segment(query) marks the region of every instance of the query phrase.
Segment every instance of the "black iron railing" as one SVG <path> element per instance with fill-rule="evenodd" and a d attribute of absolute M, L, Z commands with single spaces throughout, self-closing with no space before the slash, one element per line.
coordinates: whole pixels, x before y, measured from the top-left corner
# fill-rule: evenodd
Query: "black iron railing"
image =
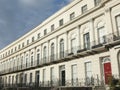
<path fill-rule="evenodd" d="M 6 83 L 0 83 L 0 87 L 4 88 L 5 87 L 13 87 L 11 88 L 20 87 L 34 87 L 32 88 L 37 87 L 37 88 L 42 87 L 57 87 L 61 86 L 70 87 L 85 87 L 100 86 L 104 86 L 104 82 L 99 80 L 100 79 L 96 79 L 92 77 L 91 78 L 79 79 L 78 78 L 69 80 L 65 80 L 65 82 L 64 82 L 61 80 L 46 81 L 42 82 L 32 82 L 28 83 L 26 82 L 22 83 L 24 82 L 20 82 L 18 83 L 12 82 L 12 84 Z"/>

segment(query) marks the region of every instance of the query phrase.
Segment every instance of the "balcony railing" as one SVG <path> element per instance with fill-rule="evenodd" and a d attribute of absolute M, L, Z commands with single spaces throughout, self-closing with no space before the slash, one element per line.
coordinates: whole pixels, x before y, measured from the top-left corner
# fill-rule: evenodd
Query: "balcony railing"
<path fill-rule="evenodd" d="M 21 82 L 17 83 L 13 82 L 12 84 L 6 83 L 2 83 L 1 81 L 0 86 L 1 87 L 9 87 L 13 88 L 18 87 L 28 87 L 32 88 L 39 87 L 57 87 L 61 86 L 70 87 L 85 87 L 100 86 L 104 86 L 104 81 L 101 81 L 98 79 L 92 77 L 90 78 L 78 79 L 78 78 L 67 80 L 64 81 L 64 82 L 60 80 L 45 81 L 43 82 L 29 82 L 31 83 L 23 82 L 25 83 Z"/>
<path fill-rule="evenodd" d="M 115 33 L 109 34 L 95 40 L 89 43 L 86 43 L 86 44 L 74 47 L 73 47 L 70 49 L 66 50 L 62 52 L 56 53 L 52 55 L 44 57 L 45 58 L 40 58 L 39 62 L 38 64 L 38 60 L 34 60 L 31 65 L 31 62 L 28 62 L 21 65 L 15 66 L 12 67 L 14 68 L 8 68 L 4 70 L 0 71 L 0 75 L 11 73 L 18 72 L 23 70 L 35 68 L 50 64 L 53 64 L 54 62 L 59 63 L 59 62 L 69 60 L 71 58 L 72 60 L 74 56 L 74 58 L 88 55 L 92 54 L 97 51 L 98 52 L 100 52 L 108 49 L 110 47 L 120 44 L 120 37 L 116 31 Z M 107 49 L 106 48 L 107 46 Z"/>

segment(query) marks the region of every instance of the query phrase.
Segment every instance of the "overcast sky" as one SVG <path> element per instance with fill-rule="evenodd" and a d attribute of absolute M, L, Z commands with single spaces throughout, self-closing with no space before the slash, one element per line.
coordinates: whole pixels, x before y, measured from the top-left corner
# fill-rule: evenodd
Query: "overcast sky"
<path fill-rule="evenodd" d="M 6 46 L 26 33 L 37 26 L 38 25 L 43 21 L 53 14 L 61 8 L 65 6 L 66 5 L 72 1 L 70 0 L 0 0 L 0 49 L 4 48 Z"/>

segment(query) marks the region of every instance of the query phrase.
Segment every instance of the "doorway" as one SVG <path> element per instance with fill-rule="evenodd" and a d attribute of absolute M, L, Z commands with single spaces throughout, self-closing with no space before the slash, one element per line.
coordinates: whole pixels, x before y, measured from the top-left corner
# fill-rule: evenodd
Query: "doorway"
<path fill-rule="evenodd" d="M 39 86 L 39 71 L 36 71 L 36 76 L 35 80 L 36 86 Z"/>
<path fill-rule="evenodd" d="M 65 86 L 65 82 L 66 80 L 65 76 L 66 74 L 65 70 L 65 66 L 60 66 L 60 84 L 61 86 Z"/>
<path fill-rule="evenodd" d="M 110 58 L 109 57 L 105 57 L 105 59 L 104 57 L 102 61 L 103 63 L 102 62 L 103 66 L 102 64 L 103 68 L 104 80 L 105 84 L 109 84 L 109 81 L 112 76 L 112 72 Z"/>

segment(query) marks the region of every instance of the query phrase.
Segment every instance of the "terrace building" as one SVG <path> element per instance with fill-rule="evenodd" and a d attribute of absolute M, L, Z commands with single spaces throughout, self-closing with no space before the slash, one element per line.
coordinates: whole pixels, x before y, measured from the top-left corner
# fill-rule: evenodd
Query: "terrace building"
<path fill-rule="evenodd" d="M 106 87 L 109 82 L 109 77 L 113 76 L 116 78 L 120 78 L 120 0 L 74 0 L 69 4 L 47 19 L 42 23 L 38 26 L 20 38 L 1 50 L 0 51 L 0 81 L 2 87 L 8 87 L 20 85 L 25 87 L 29 86 L 50 87 L 52 86 L 57 87 L 63 86 L 72 87 L 79 87 L 104 85 Z"/>

